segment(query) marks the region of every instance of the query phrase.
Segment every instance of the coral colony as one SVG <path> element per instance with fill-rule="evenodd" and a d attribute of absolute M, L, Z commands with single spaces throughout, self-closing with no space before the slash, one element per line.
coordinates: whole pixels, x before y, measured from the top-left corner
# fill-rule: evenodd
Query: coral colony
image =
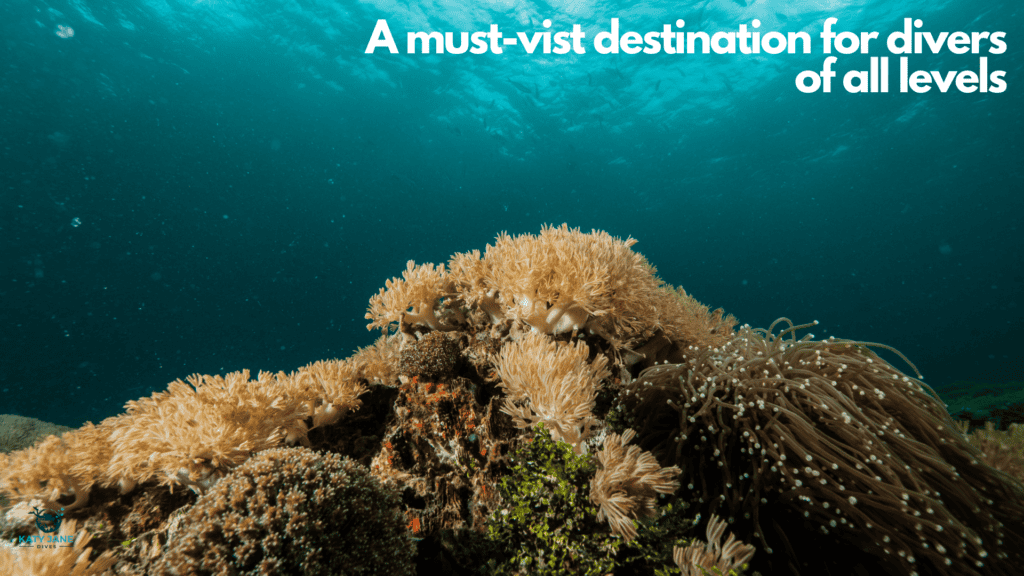
<path fill-rule="evenodd" d="M 1012 475 L 1022 469 L 1011 453 L 991 457 L 971 444 L 930 388 L 877 356 L 877 344 L 797 334 L 809 328 L 782 319 L 767 329 L 750 328 L 663 282 L 633 244 L 599 231 L 587 233 L 563 225 L 520 236 L 501 235 L 484 250 L 455 254 L 447 264 L 413 264 L 370 299 L 366 319 L 385 335 L 347 359 L 317 361 L 290 373 L 192 375 L 151 396 L 128 402 L 124 413 L 0 457 L 0 487 L 13 505 L 0 528 L 5 541 L 31 542 L 32 526 L 12 519 L 21 508 L 67 509 L 56 549 L 26 545 L 0 549 L 2 574 L 642 574 L 902 574 L 1014 575 L 1024 564 L 1024 487 Z"/>

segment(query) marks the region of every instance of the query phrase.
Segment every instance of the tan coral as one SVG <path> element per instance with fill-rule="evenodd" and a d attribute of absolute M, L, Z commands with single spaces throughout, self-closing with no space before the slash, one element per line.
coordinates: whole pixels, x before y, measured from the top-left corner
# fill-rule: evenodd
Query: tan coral
<path fill-rule="evenodd" d="M 84 487 L 88 480 L 76 477 L 69 472 L 76 462 L 74 454 L 70 452 L 61 437 L 52 435 L 32 447 L 14 452 L 9 455 L 0 475 L 0 487 L 15 502 L 20 502 L 35 498 L 41 499 L 49 506 L 55 506 L 60 497 L 74 495 L 76 499 L 73 508 L 81 507 L 87 500 L 87 492 Z"/>
<path fill-rule="evenodd" d="M 637 241 L 629 237 L 625 242 L 600 230 L 585 234 L 564 224 L 557 228 L 546 225 L 537 236 L 527 234 L 513 237 L 503 233 L 485 250 L 487 287 L 497 290 L 510 316 L 521 319 L 538 331 L 555 334 L 583 328 L 591 318 L 603 317 L 609 329 L 634 335 L 644 329 L 645 320 L 655 313 L 646 296 L 659 285 L 653 276 L 654 269 L 643 256 L 630 249 Z"/>
<path fill-rule="evenodd" d="M 388 386 L 397 386 L 399 382 L 397 368 L 401 345 L 403 341 L 401 336 L 396 334 L 388 336 L 381 336 L 370 346 L 359 348 L 349 360 L 358 369 L 360 377 L 365 379 L 369 382 L 376 382 Z"/>
<path fill-rule="evenodd" d="M 11 548 L 0 548 L 0 573 L 9 576 L 92 576 L 101 574 L 113 566 L 117 559 L 113 551 L 108 550 L 90 562 L 91 548 L 87 546 L 92 537 L 86 530 L 78 531 L 76 520 L 63 520 L 58 535 L 61 542 L 70 541 L 74 535 L 73 546 L 61 544 L 54 549 L 47 546 Z"/>
<path fill-rule="evenodd" d="M 35 447 L 4 455 L 0 486 L 15 502 L 38 498 L 55 507 L 59 499 L 75 497 L 68 510 L 84 506 L 94 485 L 117 486 L 125 494 L 137 485 L 154 479 L 165 485 L 185 485 L 200 492 L 228 470 L 244 462 L 253 452 L 283 444 L 308 443 L 306 417 L 313 416 L 314 427 L 330 424 L 362 404 L 357 397 L 366 392 L 364 372 L 381 369 L 379 365 L 387 363 L 382 340 L 358 364 L 351 361 L 315 362 L 290 375 L 261 372 L 256 380 L 250 380 L 248 370 L 221 376 L 196 375 L 171 383 L 167 390 L 126 404 L 127 412 L 96 425 L 89 423 L 79 429 L 45 439 Z"/>
<path fill-rule="evenodd" d="M 589 349 L 585 343 L 578 341 L 573 344 L 558 344 L 544 334 L 531 332 L 518 341 L 505 345 L 496 360 L 501 378 L 501 386 L 508 394 L 500 411 L 512 416 L 517 428 L 528 428 L 542 421 L 551 432 L 552 438 L 574 445 L 578 451 L 582 449 L 581 441 L 588 437 L 593 421 L 592 411 L 598 386 L 601 380 L 610 376 L 607 366 L 607 358 L 600 354 L 588 364 Z M 525 406 L 515 404 L 523 401 L 527 402 Z"/>
<path fill-rule="evenodd" d="M 499 295 L 497 289 L 488 285 L 486 280 L 490 274 L 491 260 L 482 259 L 479 249 L 464 253 L 457 253 L 452 256 L 449 262 L 449 273 L 454 287 L 465 305 L 477 307 L 485 312 L 492 324 L 497 323 L 505 318 L 504 311 L 498 300 Z"/>
<path fill-rule="evenodd" d="M 442 297 L 451 292 L 451 284 L 444 265 L 424 264 L 418 266 L 410 259 L 401 279 L 396 277 L 386 282 L 386 288 L 380 289 L 379 293 L 370 299 L 368 311 L 364 318 L 372 320 L 367 329 L 379 328 L 386 331 L 391 324 L 398 324 L 400 328 L 420 326 L 435 330 L 452 330 L 451 326 L 441 321 L 435 313 L 435 309 Z"/>
<path fill-rule="evenodd" d="M 50 507 L 56 507 L 59 498 L 74 496 L 74 502 L 65 506 L 69 511 L 86 505 L 92 487 L 104 479 L 104 469 L 111 456 L 112 451 L 109 435 L 110 430 L 106 421 L 98 426 L 87 422 L 82 428 L 66 432 L 60 436 L 51 435 L 33 447 L 11 453 L 0 473 L 0 489 L 9 494 L 14 501 L 25 501 L 38 497 Z"/>
<path fill-rule="evenodd" d="M 297 394 L 309 399 L 308 410 L 313 416 L 313 428 L 335 423 L 347 412 L 358 409 L 363 403 L 357 398 L 368 391 L 361 381 L 360 367 L 350 360 L 332 360 L 328 361 L 318 361 L 303 367 L 291 375 L 278 374 L 278 380 L 288 380 L 287 385 L 294 388 Z"/>
<path fill-rule="evenodd" d="M 702 304 L 680 287 L 675 288 L 665 285 L 654 298 L 659 314 L 659 325 L 671 340 L 698 347 L 714 347 L 723 345 L 731 338 L 737 321 L 733 315 L 724 315 L 724 310 L 720 308 L 713 311 L 707 306 Z"/>
<path fill-rule="evenodd" d="M 681 571 L 681 576 L 703 576 L 707 574 L 721 574 L 726 575 L 742 569 L 752 558 L 755 552 L 755 548 L 736 539 L 731 533 L 723 545 L 721 540 L 727 524 L 716 515 L 712 515 L 706 529 L 707 543 L 696 541 L 684 548 L 674 546 L 673 559 Z"/>
<path fill-rule="evenodd" d="M 613 532 L 629 541 L 637 535 L 633 520 L 643 517 L 651 518 L 657 515 L 656 494 L 673 494 L 680 486 L 674 478 L 681 473 L 677 466 L 662 468 L 650 452 L 644 452 L 637 446 L 626 446 L 635 435 L 633 430 L 628 429 L 621 436 L 611 432 L 605 440 L 603 448 L 597 455 L 600 466 L 591 485 L 590 499 L 599 507 L 598 520 L 608 522 Z"/>
<path fill-rule="evenodd" d="M 112 480 L 139 483 L 154 479 L 165 485 L 184 485 L 200 492 L 230 469 L 242 463 L 254 452 L 279 445 L 289 438 L 296 440 L 303 438 L 305 433 L 304 419 L 309 415 L 306 401 L 292 393 L 273 374 L 261 372 L 257 380 L 250 380 L 248 370 L 223 376 L 193 375 L 184 382 L 180 380 L 171 383 L 166 391 L 126 404 L 127 413 L 111 433 L 114 454 L 109 464 L 107 474 Z"/>
<path fill-rule="evenodd" d="M 464 308 L 482 311 L 493 326 L 508 318 L 519 320 L 533 330 L 554 335 L 580 330 L 601 336 L 613 346 L 617 354 L 627 354 L 631 363 L 644 358 L 649 366 L 656 360 L 650 351 L 653 347 L 665 354 L 669 346 L 718 346 L 730 338 L 735 319 L 719 310 L 712 312 L 681 290 L 674 289 L 655 275 L 656 270 L 642 255 L 632 250 L 637 241 L 632 238 L 622 240 L 602 231 L 582 232 L 564 225 L 543 227 L 538 235 L 526 234 L 514 236 L 502 232 L 483 254 L 476 250 L 452 255 L 446 270 L 444 265 L 408 263 L 402 278 L 393 278 L 370 300 L 366 318 L 372 321 L 367 327 L 386 329 L 396 323 L 407 343 L 428 330 L 451 330 L 465 321 Z M 631 348 L 648 344 L 644 350 L 633 352 Z"/>
<path fill-rule="evenodd" d="M 1024 484 L 1024 426 L 1016 423 L 1009 425 L 1007 430 L 996 430 L 994 422 L 986 422 L 985 427 L 968 434 L 969 422 L 958 422 L 957 427 L 970 443 L 981 451 L 979 460 L 989 466 L 1013 477 L 1019 482 Z"/>

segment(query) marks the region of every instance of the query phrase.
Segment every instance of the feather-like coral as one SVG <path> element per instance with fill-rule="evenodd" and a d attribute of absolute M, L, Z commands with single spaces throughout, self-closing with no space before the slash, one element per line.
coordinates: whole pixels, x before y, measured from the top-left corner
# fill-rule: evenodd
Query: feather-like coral
<path fill-rule="evenodd" d="M 629 541 L 637 535 L 633 519 L 650 518 L 657 516 L 656 494 L 673 494 L 679 487 L 679 482 L 674 479 L 681 473 L 678 467 L 662 467 L 650 452 L 644 452 L 637 446 L 627 446 L 636 433 L 628 428 L 622 435 L 611 433 L 606 437 L 602 450 L 596 454 L 600 466 L 591 485 L 590 499 L 599 507 L 598 520 L 608 522 L 613 532 Z"/>
<path fill-rule="evenodd" d="M 47 437 L 34 446 L 14 452 L 7 457 L 8 463 L 0 469 L 0 484 L 13 501 L 24 502 L 36 497 L 52 508 L 57 508 L 59 500 L 75 498 L 65 506 L 69 510 L 80 508 L 88 502 L 90 492 L 95 485 L 104 481 L 105 468 L 112 455 L 112 448 L 109 438 L 111 424 L 116 420 L 110 417 L 98 426 L 88 423 L 79 429 L 66 432 L 59 436 L 53 435 Z"/>
<path fill-rule="evenodd" d="M 731 533 L 723 545 L 721 540 L 726 527 L 726 522 L 717 516 L 712 514 L 706 529 L 707 543 L 696 541 L 685 547 L 673 547 L 673 560 L 681 571 L 681 576 L 704 576 L 710 574 L 727 575 L 739 570 L 752 559 L 755 553 L 755 548 L 736 539 L 735 535 Z"/>
<path fill-rule="evenodd" d="M 307 399 L 306 413 L 313 415 L 313 428 L 335 423 L 346 413 L 357 409 L 362 405 L 358 397 L 368 391 L 362 383 L 360 366 L 350 360 L 315 361 L 290 375 L 278 374 L 277 381 L 286 382 L 285 386 L 293 390 L 297 397 Z M 292 428 L 293 433 L 301 433 L 301 427 L 296 426 Z M 286 438 L 290 443 L 294 443 L 295 438 Z"/>
<path fill-rule="evenodd" d="M 478 308 L 486 313 L 491 323 L 497 323 L 505 318 L 504 310 L 498 301 L 498 293 L 497 288 L 488 285 L 487 279 L 490 275 L 491 261 L 482 258 L 479 250 L 473 250 L 469 252 L 453 254 L 449 262 L 449 275 L 461 300 L 465 305 Z"/>
<path fill-rule="evenodd" d="M 197 375 L 170 383 L 166 391 L 126 403 L 126 413 L 103 421 L 99 426 L 88 423 L 81 428 L 44 439 L 39 444 L 4 457 L 7 463 L 0 472 L 0 487 L 17 502 L 39 497 L 49 506 L 75 498 L 65 505 L 69 511 L 84 506 L 94 485 L 117 486 L 122 494 L 130 491 L 138 485 L 153 480 L 172 487 L 184 485 L 200 492 L 229 470 L 245 461 L 254 452 L 283 444 L 308 443 L 306 418 L 312 417 L 313 427 L 329 425 L 362 405 L 358 397 L 366 392 L 364 383 L 368 372 L 382 372 L 381 350 L 389 347 L 381 340 L 358 360 L 315 362 L 291 374 L 262 372 L 252 381 L 247 370 L 222 376 Z"/>
<path fill-rule="evenodd" d="M 699 348 L 720 346 L 730 339 L 737 321 L 734 316 L 724 314 L 724 310 L 720 308 L 713 311 L 707 306 L 698 301 L 681 287 L 673 287 L 665 285 L 654 295 L 655 307 L 659 310 L 659 326 L 669 339 Z"/>
<path fill-rule="evenodd" d="M 376 339 L 373 345 L 359 348 L 349 360 L 358 370 L 359 377 L 363 378 L 370 382 L 376 382 L 389 386 L 396 386 L 398 382 L 398 371 L 396 367 L 398 363 L 401 346 L 403 339 L 397 335 L 384 335 Z"/>
<path fill-rule="evenodd" d="M 482 265 L 475 265 L 473 258 L 453 258 L 453 267 L 485 274 L 484 283 L 462 281 L 461 285 L 473 285 L 474 298 L 481 301 L 484 296 L 499 296 L 508 316 L 522 320 L 535 330 L 553 334 L 585 329 L 603 336 L 619 348 L 645 341 L 660 331 L 670 339 L 696 345 L 719 344 L 727 339 L 736 320 L 711 313 L 684 292 L 677 292 L 655 275 L 656 269 L 641 255 L 631 249 L 638 242 L 632 238 L 621 240 L 601 231 L 585 233 L 564 224 L 559 227 L 545 226 L 537 236 L 528 234 L 513 236 L 503 233 L 487 248 Z"/>
<path fill-rule="evenodd" d="M 668 285 L 655 275 L 656 270 L 642 255 L 632 250 L 637 241 L 628 237 L 625 241 L 598 230 L 587 233 L 565 225 L 543 227 L 539 235 L 526 234 L 514 236 L 502 232 L 482 255 L 478 250 L 452 255 L 447 268 L 443 265 L 408 263 L 402 278 L 393 278 L 371 299 L 366 318 L 371 320 L 368 329 L 396 326 L 406 342 L 429 330 L 452 330 L 466 320 L 462 309 L 482 311 L 492 325 L 510 318 L 524 323 L 535 331 L 555 335 L 579 330 L 598 335 L 634 361 L 644 359 L 649 366 L 674 347 L 720 345 L 729 339 L 736 320 L 717 309 L 714 313 L 680 289 Z M 633 352 L 632 348 L 644 345 L 643 349 Z"/>
<path fill-rule="evenodd" d="M 497 360 L 502 386 L 507 395 L 501 411 L 512 416 L 517 428 L 529 428 L 542 421 L 554 439 L 566 442 L 580 449 L 581 443 L 589 434 L 593 419 L 592 411 L 599 382 L 610 375 L 607 366 L 607 358 L 600 354 L 588 364 L 589 348 L 581 340 L 571 344 L 558 344 L 543 333 L 530 332 L 518 341 L 505 345 L 500 352 Z"/>
<path fill-rule="evenodd" d="M 451 291 L 451 285 L 444 265 L 424 264 L 418 266 L 410 259 L 401 279 L 396 277 L 386 281 L 386 287 L 380 289 L 379 293 L 371 298 L 365 318 L 372 321 L 367 325 L 368 329 L 379 328 L 386 331 L 391 324 L 410 327 L 421 326 L 434 330 L 450 330 L 451 326 L 444 323 L 436 316 L 435 309 L 442 297 Z"/>
<path fill-rule="evenodd" d="M 277 446 L 289 438 L 297 440 L 305 437 L 306 429 L 304 419 L 310 415 L 308 401 L 290 391 L 287 385 L 270 373 L 261 372 L 256 380 L 251 380 L 247 369 L 224 376 L 192 375 L 185 381 L 178 380 L 169 384 L 167 391 L 126 403 L 127 413 L 110 434 L 114 452 L 107 471 L 108 476 L 119 481 L 142 483 L 154 479 L 167 486 L 182 485 L 201 491 L 229 470 L 245 461 L 253 452 Z"/>
<path fill-rule="evenodd" d="M 70 472 L 77 461 L 75 455 L 69 451 L 66 442 L 59 436 L 51 435 L 41 441 L 35 446 L 14 452 L 5 459 L 9 460 L 0 472 L 0 483 L 13 502 L 22 502 L 36 497 L 52 506 L 63 496 L 74 495 L 76 499 L 75 508 L 85 504 L 87 493 L 83 487 L 94 479 L 78 477 Z"/>
<path fill-rule="evenodd" d="M 658 316 L 648 297 L 659 286 L 653 275 L 654 269 L 643 256 L 630 249 L 637 241 L 631 238 L 621 240 L 601 231 L 586 234 L 563 224 L 560 228 L 545 226 L 537 236 L 528 234 L 513 236 L 503 233 L 486 250 L 486 284 L 497 291 L 510 316 L 522 320 L 538 331 L 553 334 L 582 329 L 592 319 L 601 318 L 603 327 L 615 334 L 633 336 L 653 327 L 650 321 Z"/>
<path fill-rule="evenodd" d="M 1015 423 L 1009 425 L 1008 430 L 996 430 L 994 422 L 987 422 L 985 428 L 980 428 L 967 435 L 967 440 L 981 451 L 980 460 L 989 466 L 1013 477 L 1019 482 L 1024 483 L 1024 425 Z M 963 434 L 968 434 L 968 427 L 967 422 L 958 423 L 958 427 Z"/>

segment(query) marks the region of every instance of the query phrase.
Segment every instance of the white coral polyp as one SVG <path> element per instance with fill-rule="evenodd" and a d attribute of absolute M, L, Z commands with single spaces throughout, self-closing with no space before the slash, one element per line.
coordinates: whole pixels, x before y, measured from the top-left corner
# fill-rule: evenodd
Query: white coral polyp
<path fill-rule="evenodd" d="M 418 305 L 414 306 L 402 316 L 402 322 L 410 326 L 421 326 L 429 328 L 433 330 L 450 331 L 452 327 L 442 324 L 434 312 L 434 302 L 423 302 Z"/>
<path fill-rule="evenodd" d="M 497 300 L 498 292 L 496 289 L 490 289 L 484 296 L 480 298 L 477 304 L 479 308 L 483 310 L 487 313 L 491 323 L 496 324 L 502 321 L 505 317 L 501 307 Z"/>
<path fill-rule="evenodd" d="M 574 301 L 562 302 L 549 306 L 546 302 L 523 296 L 517 299 L 519 317 L 530 326 L 533 331 L 554 335 L 565 333 L 581 329 L 585 326 L 590 317 L 590 313 Z"/>
<path fill-rule="evenodd" d="M 316 428 L 322 426 L 333 424 L 339 420 L 343 412 L 337 408 L 333 403 L 329 403 L 320 409 L 314 416 L 313 428 Z"/>

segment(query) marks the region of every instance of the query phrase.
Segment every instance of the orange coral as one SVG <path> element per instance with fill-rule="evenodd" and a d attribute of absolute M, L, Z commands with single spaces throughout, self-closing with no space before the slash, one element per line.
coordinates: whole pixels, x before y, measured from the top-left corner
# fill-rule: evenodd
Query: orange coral
<path fill-rule="evenodd" d="M 420 522 L 419 518 L 415 517 L 409 521 L 406 527 L 410 529 L 414 534 L 418 533 L 420 530 Z"/>

